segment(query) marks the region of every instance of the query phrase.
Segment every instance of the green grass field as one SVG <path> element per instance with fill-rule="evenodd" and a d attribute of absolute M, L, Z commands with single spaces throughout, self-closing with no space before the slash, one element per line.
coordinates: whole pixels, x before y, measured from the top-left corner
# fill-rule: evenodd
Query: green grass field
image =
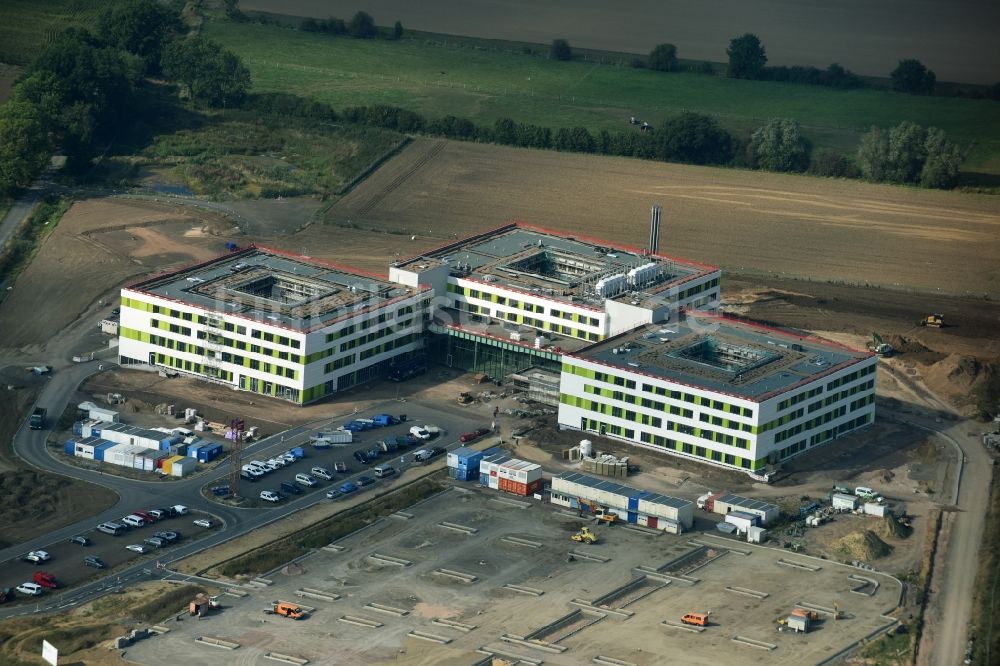
<path fill-rule="evenodd" d="M 416 39 L 363 41 L 302 32 L 275 26 L 208 21 L 204 33 L 241 55 L 252 71 L 255 91 L 289 91 L 328 102 L 337 107 L 377 104 L 399 105 L 432 117 L 454 114 L 488 125 L 501 116 L 552 127 L 585 126 L 592 130 L 628 128 L 627 119 L 634 115 L 655 124 L 671 114 L 687 110 L 716 115 L 729 129 L 746 135 L 771 117 L 797 118 L 815 145 L 853 153 L 860 135 L 873 125 L 888 127 L 905 120 L 941 128 L 968 153 L 964 171 L 1000 175 L 1000 105 L 993 101 L 938 97 L 919 97 L 875 90 L 838 91 L 819 87 L 768 82 L 739 81 L 694 74 L 666 74 L 640 69 L 575 61 L 558 62 L 539 57 Z"/>
<path fill-rule="evenodd" d="M 28 64 L 43 46 L 55 35 L 67 28 L 75 26 L 92 27 L 101 11 L 107 6 L 113 4 L 114 0 L 3 0 L 0 6 L 0 62 L 21 65 Z"/>

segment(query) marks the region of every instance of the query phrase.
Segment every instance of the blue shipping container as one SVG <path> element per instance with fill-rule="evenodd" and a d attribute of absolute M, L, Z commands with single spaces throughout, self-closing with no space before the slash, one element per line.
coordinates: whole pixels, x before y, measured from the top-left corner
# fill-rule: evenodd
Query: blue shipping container
<path fill-rule="evenodd" d="M 75 436 L 82 436 L 83 426 L 82 421 L 78 421 L 73 423 L 72 430 L 72 434 Z"/>
<path fill-rule="evenodd" d="M 198 458 L 200 449 L 208 445 L 204 444 L 193 444 L 188 446 L 187 454 L 186 455 L 193 458 Z"/>
<path fill-rule="evenodd" d="M 94 459 L 98 461 L 104 461 L 104 452 L 116 445 L 115 443 L 104 440 L 100 445 L 95 446 L 94 453 Z"/>
<path fill-rule="evenodd" d="M 67 440 L 64 444 L 64 453 L 70 456 L 73 456 L 75 452 L 75 444 L 76 444 L 75 440 Z"/>
<path fill-rule="evenodd" d="M 223 450 L 222 446 L 216 443 L 203 446 L 198 449 L 197 458 L 200 462 L 208 462 L 220 456 Z"/>

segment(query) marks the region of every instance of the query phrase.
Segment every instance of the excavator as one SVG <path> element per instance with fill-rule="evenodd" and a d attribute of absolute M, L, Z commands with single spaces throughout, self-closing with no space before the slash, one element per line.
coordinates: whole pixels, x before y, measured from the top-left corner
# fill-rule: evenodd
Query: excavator
<path fill-rule="evenodd" d="M 894 348 L 889 344 L 884 341 L 880 334 L 873 332 L 872 335 L 872 341 L 869 345 L 869 350 L 882 357 L 888 357 L 892 356 L 894 352 Z"/>
<path fill-rule="evenodd" d="M 585 525 L 581 530 L 570 537 L 573 541 L 590 544 L 596 544 L 599 540 L 598 536 Z"/>

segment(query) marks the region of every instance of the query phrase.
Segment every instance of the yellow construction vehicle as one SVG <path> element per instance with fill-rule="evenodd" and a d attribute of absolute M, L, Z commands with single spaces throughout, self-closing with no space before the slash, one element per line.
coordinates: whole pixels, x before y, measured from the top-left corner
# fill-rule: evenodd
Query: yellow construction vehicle
<path fill-rule="evenodd" d="M 944 327 L 944 315 L 935 313 L 935 314 L 928 315 L 918 322 L 920 326 L 939 328 Z"/>
<path fill-rule="evenodd" d="M 475 401 L 470 392 L 460 392 L 457 399 L 458 404 L 462 405 L 466 405 L 470 404 Z"/>
<path fill-rule="evenodd" d="M 573 541 L 591 544 L 597 543 L 599 539 L 596 534 L 591 531 L 588 527 L 584 526 L 580 531 L 572 535 L 571 538 Z"/>

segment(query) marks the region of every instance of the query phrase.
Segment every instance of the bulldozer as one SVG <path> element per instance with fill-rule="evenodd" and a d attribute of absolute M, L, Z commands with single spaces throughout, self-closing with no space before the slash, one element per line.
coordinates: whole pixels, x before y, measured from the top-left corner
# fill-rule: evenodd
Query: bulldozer
<path fill-rule="evenodd" d="M 573 541 L 590 544 L 596 544 L 599 540 L 597 535 L 588 528 L 585 525 L 581 530 L 570 537 Z"/>
<path fill-rule="evenodd" d="M 461 405 L 466 405 L 470 404 L 474 402 L 474 398 L 472 397 L 471 393 L 467 392 L 460 392 L 457 398 L 457 403 Z"/>
<path fill-rule="evenodd" d="M 941 328 L 945 326 L 944 319 L 944 315 L 935 313 L 928 315 L 921 319 L 918 323 L 921 326 L 928 327 Z"/>

